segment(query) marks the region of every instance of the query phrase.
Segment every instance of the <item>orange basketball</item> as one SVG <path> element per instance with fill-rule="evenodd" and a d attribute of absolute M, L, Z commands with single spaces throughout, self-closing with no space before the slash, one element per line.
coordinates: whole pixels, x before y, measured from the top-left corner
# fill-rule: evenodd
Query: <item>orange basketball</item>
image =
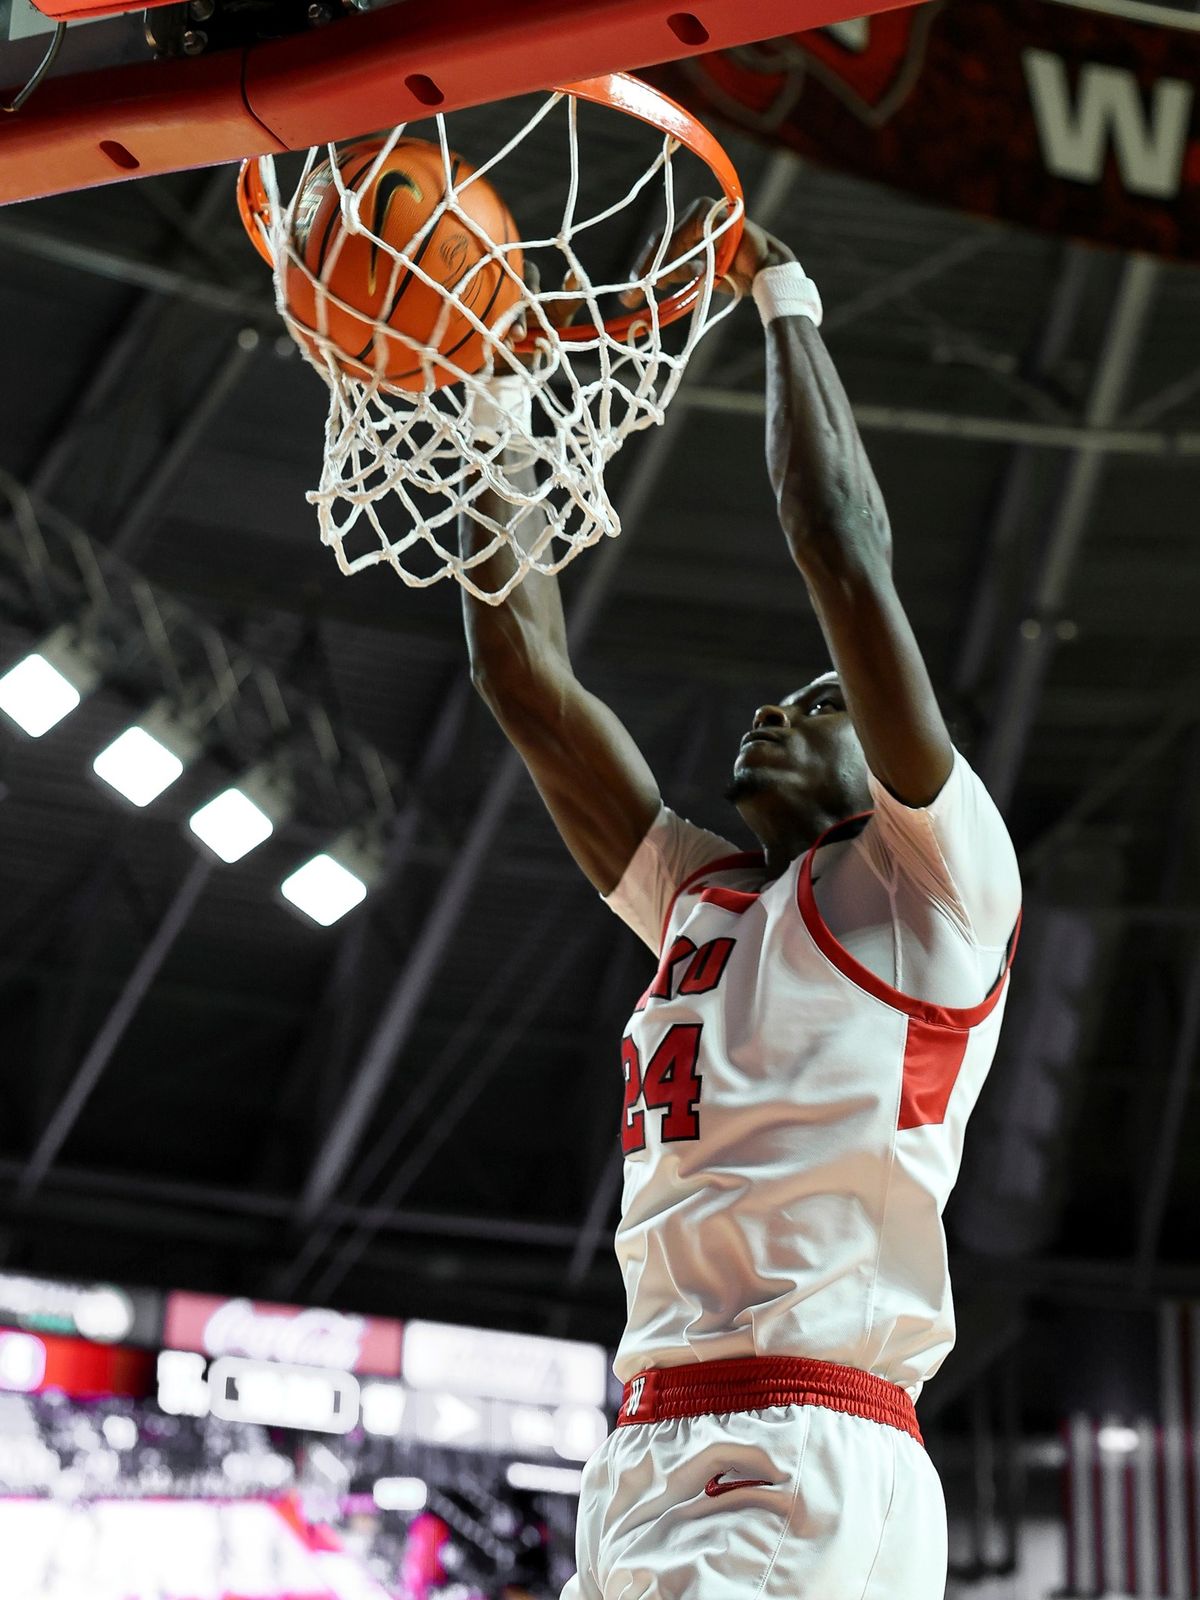
<path fill-rule="evenodd" d="M 325 328 L 339 366 L 351 376 L 370 379 L 380 372 L 387 387 L 420 391 L 426 384 L 425 370 L 411 346 L 372 327 L 375 321 L 444 356 L 465 372 L 476 372 L 485 363 L 485 340 L 453 304 L 439 330 L 446 297 L 385 251 L 366 233 L 354 232 L 343 223 L 339 194 L 327 161 L 313 168 L 297 199 L 293 228 L 294 248 L 310 273 L 353 312 L 326 297 Z M 373 137 L 353 141 L 338 150 L 338 166 L 345 188 L 359 195 L 359 218 L 368 232 L 411 258 L 431 278 L 452 289 L 481 322 L 491 328 L 516 304 L 521 288 L 488 253 L 488 243 L 506 244 L 518 237 L 507 206 L 485 178 L 476 179 L 457 198 L 468 223 L 448 210 L 416 239 L 444 198 L 446 176 L 440 147 L 420 140 L 401 138 L 371 176 L 384 139 Z M 316 290 L 307 274 L 290 260 L 285 273 L 285 296 L 309 348 L 318 349 L 304 330 L 320 331 Z M 452 184 L 460 185 L 475 169 L 452 152 L 450 158 Z M 455 371 L 435 361 L 430 368 L 434 388 L 455 382 Z M 505 254 L 514 274 L 523 272 L 523 253 L 518 248 Z"/>

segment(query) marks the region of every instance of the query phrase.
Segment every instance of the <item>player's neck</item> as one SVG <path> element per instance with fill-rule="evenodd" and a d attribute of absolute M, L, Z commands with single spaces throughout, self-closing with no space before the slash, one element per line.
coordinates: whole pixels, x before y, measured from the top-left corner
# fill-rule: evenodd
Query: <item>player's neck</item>
<path fill-rule="evenodd" d="M 768 878 L 773 880 L 783 875 L 788 869 L 793 861 L 805 854 L 819 834 L 803 841 L 797 840 L 786 843 L 772 842 L 764 845 L 764 853 Z"/>
<path fill-rule="evenodd" d="M 793 861 L 805 854 L 820 837 L 841 819 L 814 808 L 811 814 L 800 815 L 790 810 L 781 814 L 754 817 L 751 824 L 763 848 L 768 876 L 772 879 L 782 876 Z"/>

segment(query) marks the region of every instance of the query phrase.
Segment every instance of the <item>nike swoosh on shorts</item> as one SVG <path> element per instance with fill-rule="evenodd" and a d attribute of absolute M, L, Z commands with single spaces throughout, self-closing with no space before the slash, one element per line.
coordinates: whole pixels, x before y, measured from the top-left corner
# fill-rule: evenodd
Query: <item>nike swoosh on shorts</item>
<path fill-rule="evenodd" d="M 754 1487 L 767 1487 L 772 1486 L 768 1480 L 760 1480 L 738 1479 L 725 1481 L 723 1472 L 712 1477 L 705 1486 L 705 1494 L 710 1497 L 718 1496 L 739 1489 Z"/>

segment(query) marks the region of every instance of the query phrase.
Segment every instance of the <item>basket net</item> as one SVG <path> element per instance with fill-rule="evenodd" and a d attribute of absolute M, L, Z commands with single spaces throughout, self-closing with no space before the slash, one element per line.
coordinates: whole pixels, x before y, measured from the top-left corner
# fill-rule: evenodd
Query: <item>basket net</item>
<path fill-rule="evenodd" d="M 530 570 L 556 574 L 583 549 L 620 532 L 620 520 L 605 488 L 605 469 L 630 435 L 661 422 L 698 340 L 736 304 L 732 296 L 713 297 L 721 240 L 741 224 L 740 196 L 713 205 L 690 248 L 671 245 L 684 202 L 676 174 L 680 145 L 671 134 L 647 128 L 648 159 L 634 177 L 623 174 L 615 197 L 583 182 L 578 97 L 550 93 L 517 132 L 457 187 L 451 179 L 453 152 L 444 116 L 434 118 L 444 171 L 445 197 L 402 249 L 370 231 L 358 202 L 407 127 L 392 129 L 370 170 L 348 188 L 333 145 L 311 149 L 289 198 L 284 198 L 273 157 L 257 162 L 266 203 L 254 218 L 273 264 L 278 311 L 329 392 L 323 472 L 308 498 L 318 512 L 321 537 L 346 575 L 385 562 L 410 586 L 423 587 L 451 577 L 480 599 L 498 604 Z M 340 305 L 370 325 L 357 308 L 345 306 L 324 282 L 337 262 L 336 243 L 318 276 L 306 266 L 296 240 L 296 203 L 318 162 L 338 187 L 343 230 L 365 236 L 390 263 L 393 284 L 407 272 L 438 292 L 444 301 L 428 347 L 376 321 L 374 377 L 347 374 L 328 330 L 328 306 Z M 519 152 L 535 132 L 542 145 L 556 121 L 566 130 L 566 198 L 554 231 L 506 244 L 486 238 L 460 205 L 462 190 L 481 176 L 493 183 L 519 218 L 526 177 Z M 449 211 L 483 246 L 480 263 L 451 289 L 426 273 L 420 259 L 422 240 Z M 638 232 L 657 237 L 658 245 L 627 277 L 593 265 L 615 218 L 633 206 Z M 489 328 L 462 300 L 472 277 L 494 260 L 520 293 L 504 323 Z M 483 339 L 485 362 L 478 371 L 463 371 L 437 349 L 451 312 L 464 317 Z M 408 346 L 424 372 L 423 390 L 389 389 L 382 368 L 389 342 Z M 317 326 L 300 329 L 284 291 L 293 273 L 303 273 L 313 288 Z M 504 546 L 513 553 L 503 581 L 490 588 L 477 570 Z M 455 524 L 464 515 L 484 529 L 462 556 Z M 507 409 L 488 403 L 497 377 L 506 378 Z M 668 338 L 674 299 L 690 303 Z M 621 297 L 633 291 L 644 297 L 632 315 Z M 691 293 L 676 292 L 681 277 L 694 279 Z"/>

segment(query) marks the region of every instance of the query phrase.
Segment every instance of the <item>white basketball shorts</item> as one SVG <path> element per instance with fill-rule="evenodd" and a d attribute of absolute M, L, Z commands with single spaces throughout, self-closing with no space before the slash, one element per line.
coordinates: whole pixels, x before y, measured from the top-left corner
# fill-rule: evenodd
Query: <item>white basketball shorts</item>
<path fill-rule="evenodd" d="M 640 1375 L 628 1384 L 619 1425 L 585 1467 L 577 1533 L 577 1571 L 561 1600 L 943 1600 L 947 1563 L 945 1506 L 938 1476 L 924 1449 L 908 1397 L 893 1385 L 845 1367 L 797 1358 L 761 1358 L 664 1369 Z"/>

